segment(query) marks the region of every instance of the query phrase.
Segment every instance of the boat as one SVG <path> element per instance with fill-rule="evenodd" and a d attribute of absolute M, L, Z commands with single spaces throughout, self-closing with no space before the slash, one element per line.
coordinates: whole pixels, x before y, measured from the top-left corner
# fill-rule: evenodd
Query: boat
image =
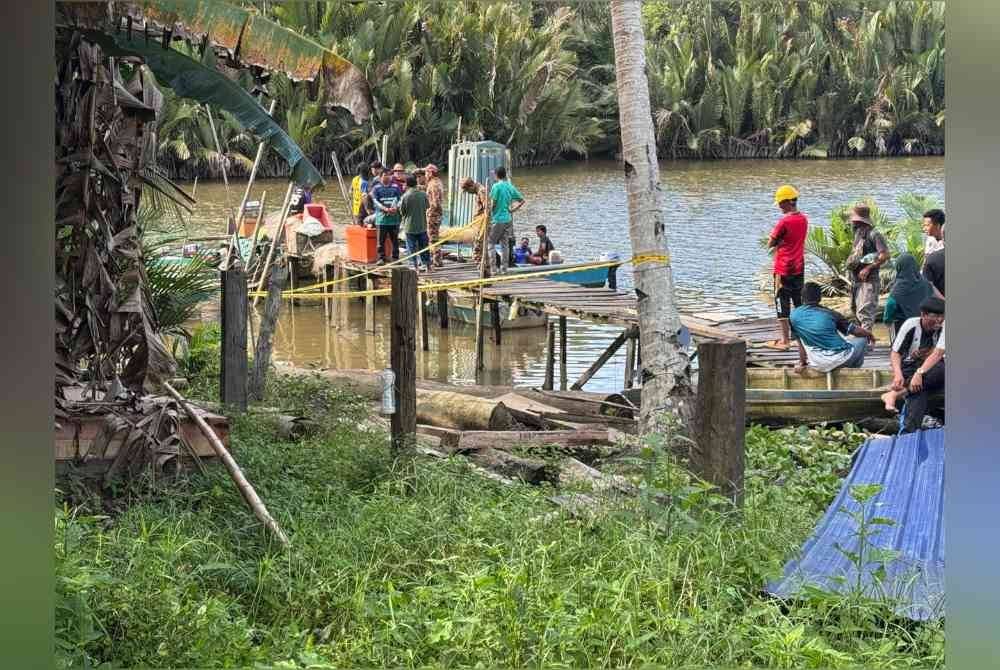
<path fill-rule="evenodd" d="M 745 406 L 747 420 L 761 423 L 782 422 L 812 423 L 858 421 L 866 418 L 888 416 L 880 396 L 888 390 L 892 380 L 892 371 L 885 369 L 840 369 L 825 374 L 811 368 L 799 373 L 787 368 L 747 368 Z M 623 392 L 634 404 L 641 400 L 641 390 L 630 389 Z M 943 402 L 943 393 L 932 397 L 931 410 Z"/>
<path fill-rule="evenodd" d="M 512 266 L 507 270 L 511 274 L 528 274 L 556 270 L 567 270 L 568 272 L 546 276 L 546 278 L 555 281 L 575 284 L 591 288 L 598 288 L 603 287 L 607 284 L 610 267 L 591 268 L 591 263 L 575 263 L 573 264 L 538 265 L 518 265 Z M 574 272 L 573 268 L 584 268 Z"/>
<path fill-rule="evenodd" d="M 519 308 L 513 318 L 510 318 L 511 306 L 501 301 L 498 306 L 502 330 L 514 330 L 545 327 L 547 323 L 547 316 L 543 313 L 533 309 Z M 448 295 L 448 311 L 449 319 L 464 323 L 475 324 L 475 298 L 464 296 Z M 493 327 L 491 310 L 485 309 L 483 316 L 483 326 L 488 329 Z M 428 315 L 437 315 L 437 301 L 431 299 L 427 304 Z"/>

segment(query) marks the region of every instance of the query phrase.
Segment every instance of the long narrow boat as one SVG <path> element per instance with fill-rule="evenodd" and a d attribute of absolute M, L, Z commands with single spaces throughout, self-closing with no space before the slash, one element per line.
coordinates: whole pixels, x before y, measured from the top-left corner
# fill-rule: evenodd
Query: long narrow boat
<path fill-rule="evenodd" d="M 546 278 L 556 281 L 580 285 L 592 288 L 605 286 L 608 280 L 609 268 L 605 267 L 595 268 L 586 267 L 591 263 L 576 263 L 572 264 L 538 265 L 520 265 L 509 268 L 509 272 L 513 274 L 527 274 L 555 270 L 568 270 L 571 272 L 549 275 Z M 572 271 L 576 267 L 583 267 L 584 269 Z"/>
<path fill-rule="evenodd" d="M 840 369 L 827 374 L 810 369 L 798 374 L 792 368 L 746 368 L 746 415 L 748 420 L 759 422 L 791 421 L 805 423 L 856 421 L 866 418 L 888 416 L 880 397 L 891 385 L 892 371 L 885 369 Z M 622 392 L 634 403 L 641 401 L 641 391 L 637 389 Z M 940 402 L 943 396 L 939 394 L 932 399 L 932 406 Z"/>
<path fill-rule="evenodd" d="M 511 330 L 546 327 L 547 319 L 545 314 L 534 310 L 521 308 L 512 320 L 510 316 L 510 306 L 501 301 L 498 307 L 502 330 Z M 475 301 L 471 297 L 448 294 L 448 309 L 449 319 L 471 324 L 475 324 Z M 487 329 L 492 327 L 492 316 L 490 310 L 485 310 L 483 324 Z M 428 315 L 437 315 L 437 304 L 436 300 L 430 300 L 427 305 Z"/>

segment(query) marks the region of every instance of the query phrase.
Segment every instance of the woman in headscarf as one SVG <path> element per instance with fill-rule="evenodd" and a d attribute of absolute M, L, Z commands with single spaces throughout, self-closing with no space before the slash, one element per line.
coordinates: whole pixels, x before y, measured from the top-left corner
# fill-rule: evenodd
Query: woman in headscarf
<path fill-rule="evenodd" d="M 894 334 L 906 319 L 916 316 L 920 316 L 920 304 L 928 297 L 933 294 L 933 289 L 930 283 L 920 275 L 915 258 L 909 253 L 901 253 L 895 261 L 896 275 L 884 312 L 883 320 L 890 328 Z"/>

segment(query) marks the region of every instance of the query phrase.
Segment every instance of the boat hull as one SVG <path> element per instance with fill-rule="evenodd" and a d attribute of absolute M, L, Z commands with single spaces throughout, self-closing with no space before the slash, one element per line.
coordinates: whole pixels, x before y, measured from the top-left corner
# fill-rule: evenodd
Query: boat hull
<path fill-rule="evenodd" d="M 516 330 L 532 328 L 544 328 L 548 322 L 545 314 L 530 311 L 519 315 L 513 319 L 509 319 L 509 307 L 501 302 L 500 308 L 501 330 Z M 475 308 L 473 302 L 454 298 L 449 296 L 448 314 L 450 320 L 471 324 L 475 324 Z M 483 315 L 483 326 L 487 328 L 493 327 L 491 310 L 486 309 Z M 428 313 L 432 315 L 437 315 L 437 301 L 430 300 L 427 307 Z"/>

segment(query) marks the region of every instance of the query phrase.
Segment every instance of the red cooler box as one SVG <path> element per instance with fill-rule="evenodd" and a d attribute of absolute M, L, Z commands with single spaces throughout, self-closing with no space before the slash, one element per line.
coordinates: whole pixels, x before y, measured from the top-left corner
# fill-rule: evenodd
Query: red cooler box
<path fill-rule="evenodd" d="M 363 263 L 373 263 L 377 261 L 377 229 L 352 224 L 346 227 L 346 236 L 348 256 L 351 261 Z M 386 239 L 385 244 L 385 258 L 391 258 L 391 243 Z"/>

